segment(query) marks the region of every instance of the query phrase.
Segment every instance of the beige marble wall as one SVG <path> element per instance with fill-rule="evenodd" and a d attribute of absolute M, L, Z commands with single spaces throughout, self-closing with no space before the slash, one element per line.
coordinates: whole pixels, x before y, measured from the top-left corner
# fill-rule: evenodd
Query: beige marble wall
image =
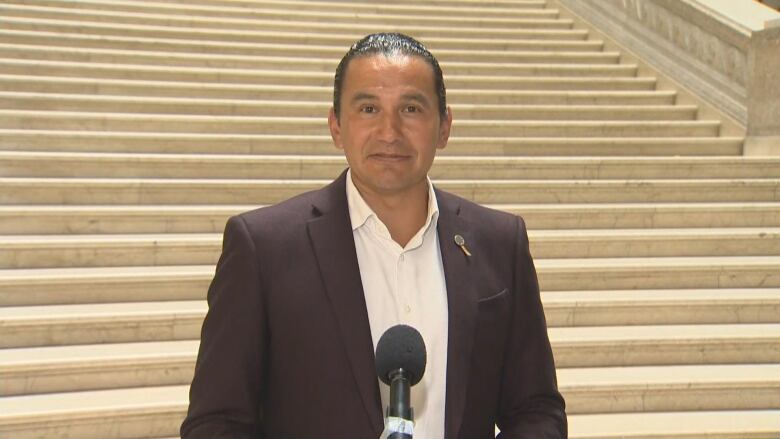
<path fill-rule="evenodd" d="M 654 68 L 671 78 L 745 127 L 747 135 L 745 154 L 780 154 L 780 74 L 780 13 L 750 0 L 729 0 L 725 4 L 715 0 L 554 0 L 553 3 L 563 7 L 592 24 L 602 32 L 637 55 Z"/>

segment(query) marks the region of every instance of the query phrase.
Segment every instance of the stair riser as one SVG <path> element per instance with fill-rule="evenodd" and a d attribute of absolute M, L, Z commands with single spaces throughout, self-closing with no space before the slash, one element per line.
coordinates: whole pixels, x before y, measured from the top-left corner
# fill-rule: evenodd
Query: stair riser
<path fill-rule="evenodd" d="M 567 414 L 590 414 L 597 413 L 671 411 L 757 409 L 780 408 L 780 388 L 772 383 L 764 387 L 742 386 L 738 384 L 697 388 L 656 389 L 650 388 L 608 389 L 595 389 L 590 387 L 581 390 L 562 388 L 561 390 L 567 405 Z"/>
<path fill-rule="evenodd" d="M 24 31 L 0 31 L 0 43 L 60 47 L 169 52 L 224 55 L 281 56 L 328 58 L 338 62 L 349 49 L 349 44 L 338 46 L 300 44 L 238 43 L 203 41 L 184 42 L 176 39 L 142 38 L 126 38 L 106 36 L 90 36 L 73 34 Z M 616 52 L 584 51 L 580 48 L 554 47 L 548 49 L 532 44 L 523 46 L 518 45 L 510 50 L 503 48 L 447 49 L 443 48 L 435 51 L 436 58 L 443 63 L 454 61 L 489 62 L 593 64 L 616 65 L 620 58 Z"/>
<path fill-rule="evenodd" d="M 640 270 L 606 269 L 564 270 L 559 269 L 547 270 L 543 268 L 544 260 L 537 260 L 537 271 L 541 290 L 549 291 L 600 290 L 629 289 L 676 289 L 699 288 L 764 288 L 780 286 L 780 267 L 767 266 L 759 267 L 748 266 L 710 267 L 698 267 L 674 269 L 664 269 L 648 268 Z"/>
<path fill-rule="evenodd" d="M 113 113 L 104 115 L 97 113 L 9 112 L 0 115 L 0 129 L 13 129 L 95 131 L 124 131 L 169 133 L 230 134 L 311 135 L 325 136 L 329 134 L 326 117 L 316 118 L 269 118 L 245 116 L 231 117 L 188 116 L 182 115 L 140 115 Z M 719 129 L 718 123 L 709 121 L 645 122 L 621 121 L 542 121 L 472 121 L 467 120 L 453 122 L 452 136 L 470 137 L 474 136 L 519 137 L 621 137 L 625 136 L 646 137 L 717 137 Z"/>
<path fill-rule="evenodd" d="M 544 303 L 547 324 L 553 327 L 617 326 L 628 325 L 710 324 L 719 324 L 774 323 L 780 321 L 780 301 L 740 301 L 736 296 L 733 303 L 704 303 L 686 304 L 670 303 L 665 304 L 637 303 L 629 305 L 604 304 L 583 302 L 563 305 Z"/>
<path fill-rule="evenodd" d="M 234 88 L 239 86 L 250 87 L 255 85 L 274 86 L 326 87 L 332 91 L 333 81 L 333 72 L 309 72 L 262 70 L 210 70 L 186 68 L 173 69 L 162 66 L 140 66 L 132 67 L 103 64 L 68 63 L 19 60 L 0 60 L 0 74 L 31 76 L 30 81 L 35 81 L 35 76 L 48 75 L 69 78 L 85 78 L 144 81 L 191 82 L 202 83 L 198 88 Z M 448 89 L 492 90 L 531 91 L 652 91 L 655 85 L 654 78 L 629 78 L 589 77 L 575 78 L 541 76 L 542 72 L 537 76 L 519 77 L 505 76 L 498 80 L 489 76 L 449 76 L 444 79 Z M 181 95 L 182 90 L 174 90 L 174 96 Z M 503 99 L 515 99 L 509 94 Z M 177 83 L 170 86 L 177 89 Z M 531 60 L 535 63 L 542 60 Z"/>
<path fill-rule="evenodd" d="M 72 182 L 65 179 L 0 179 L 0 204 L 64 204 L 68 205 L 165 204 L 231 204 L 260 205 L 276 203 L 303 192 L 321 187 L 323 182 L 305 182 L 281 181 L 277 184 L 243 180 L 210 182 L 200 182 L 196 180 L 172 181 L 117 181 L 105 180 L 85 182 Z M 655 181 L 649 182 L 593 181 L 577 182 L 550 182 L 538 181 L 501 184 L 497 183 L 463 184 L 440 182 L 438 186 L 478 203 L 572 203 L 661 202 L 719 202 L 780 201 L 776 180 L 711 181 L 707 182 Z"/>
<path fill-rule="evenodd" d="M 368 12 L 347 11 L 330 14 L 316 11 L 286 8 L 277 10 L 212 8 L 189 8 L 158 7 L 150 4 L 116 3 L 101 3 L 83 2 L 77 15 L 85 20 L 90 20 L 101 12 L 110 12 L 102 19 L 113 21 L 124 21 L 122 17 L 123 13 L 164 15 L 174 18 L 178 16 L 184 21 L 193 19 L 200 20 L 211 18 L 221 19 L 225 22 L 236 20 L 244 22 L 270 20 L 282 23 L 286 20 L 319 23 L 350 24 L 356 21 L 364 24 L 381 25 L 396 25 L 401 21 L 406 26 L 421 26 L 428 25 L 442 27 L 467 26 L 473 28 L 492 28 L 507 29 L 518 28 L 570 29 L 573 21 L 557 19 L 557 12 L 553 10 L 534 11 L 520 9 L 511 17 L 486 17 L 482 15 L 469 19 L 462 16 L 448 16 L 413 13 L 409 14 L 392 14 L 384 13 L 379 15 Z M 15 2 L 29 5 L 59 8 L 71 6 L 66 2 L 41 0 L 35 1 L 27 0 Z M 56 12 L 48 13 L 44 10 L 38 10 L 36 14 L 39 18 L 52 18 L 63 15 Z"/>
<path fill-rule="evenodd" d="M 162 359 L 158 362 L 146 361 L 132 363 L 122 362 L 115 364 L 70 364 L 66 367 L 60 365 L 54 369 L 49 365 L 10 372 L 0 371 L 0 396 L 27 395 L 76 391 L 153 386 L 180 385 L 189 385 L 193 377 L 195 361 L 195 353 L 190 358 Z"/>
<path fill-rule="evenodd" d="M 347 166 L 346 160 L 338 156 L 323 157 L 319 159 L 269 158 L 250 157 L 233 160 L 214 159 L 190 160 L 179 158 L 156 159 L 149 157 L 66 157 L 20 156 L 0 152 L 0 177 L 151 178 L 193 178 L 301 179 L 328 179 L 337 177 Z M 495 180 L 506 179 L 539 180 L 686 179 L 759 178 L 780 178 L 780 162 L 772 160 L 753 162 L 736 160 L 710 162 L 680 159 L 674 161 L 626 160 L 582 161 L 574 159 L 554 162 L 529 159 L 525 160 L 485 161 L 464 159 L 455 161 L 443 157 L 436 160 L 429 174 L 433 180 L 453 180 L 472 179 Z"/>
<path fill-rule="evenodd" d="M 217 234 L 211 243 L 176 243 L 152 242 L 132 244 L 94 245 L 85 244 L 61 245 L 48 247 L 44 245 L 26 246 L 22 244 L 6 246 L 6 251 L 0 253 L 0 269 L 17 268 L 97 267 L 130 266 L 211 265 L 217 262 L 221 249 L 221 237 Z M 601 239 L 595 238 L 588 240 L 565 238 L 535 237 L 532 231 L 530 238 L 532 255 L 539 259 L 555 258 L 660 257 L 693 256 L 771 256 L 780 254 L 780 237 L 771 233 L 764 236 L 736 236 L 729 238 L 698 238 L 694 237 L 670 239 L 626 238 Z"/>
<path fill-rule="evenodd" d="M 776 363 L 780 361 L 780 340 L 768 338 L 763 340 L 747 339 L 718 340 L 712 339 L 702 340 L 638 341 L 625 342 L 621 341 L 612 341 L 604 344 L 593 342 L 587 344 L 569 343 L 558 343 L 551 333 L 551 341 L 557 368 L 580 367 L 608 367 L 650 365 L 717 364 L 768 363 Z"/>
<path fill-rule="evenodd" d="M 357 33 L 341 34 L 323 34 L 294 32 L 273 32 L 257 29 L 245 31 L 190 29 L 183 27 L 155 26 L 141 26 L 58 20 L 37 20 L 33 18 L 12 17 L 0 17 L 0 40 L 6 43 L 6 36 L 17 36 L 54 33 L 66 35 L 72 38 L 96 36 L 115 37 L 127 37 L 163 40 L 183 40 L 178 45 L 183 47 L 203 42 L 212 45 L 217 44 L 249 47 L 253 44 L 270 45 L 274 44 L 289 45 L 312 45 L 336 48 L 343 52 L 365 35 Z M 582 51 L 599 51 L 603 49 L 603 42 L 596 40 L 582 40 L 576 34 L 565 40 L 553 40 L 539 37 L 547 36 L 541 33 L 528 32 L 511 38 L 462 38 L 458 39 L 433 37 L 421 38 L 421 42 L 433 53 L 443 50 L 489 50 L 540 51 L 538 50 L 575 52 Z"/>
<path fill-rule="evenodd" d="M 174 407 L 155 408 L 155 412 L 146 411 L 139 413 L 128 412 L 122 413 L 102 413 L 98 411 L 92 412 L 85 416 L 74 417 L 65 415 L 55 416 L 50 419 L 40 419 L 22 420 L 11 425 L 0 425 L 0 436 L 18 439 L 35 439 L 57 437 L 64 437 L 86 439 L 128 439 L 178 437 L 180 425 L 186 415 L 187 403 L 186 399 Z"/>
<path fill-rule="evenodd" d="M 31 61 L 93 63 L 146 66 L 168 66 L 172 69 L 181 68 L 242 69 L 278 70 L 285 72 L 326 72 L 332 75 L 337 65 L 337 60 L 326 60 L 322 62 L 310 59 L 294 58 L 266 58 L 258 56 L 253 59 L 234 59 L 227 57 L 220 58 L 200 55 L 178 55 L 162 52 L 158 55 L 118 54 L 102 54 L 87 50 L 76 53 L 55 51 L 48 47 L 38 49 L 37 47 L 20 45 L 18 49 L 6 49 L 0 46 L 0 57 L 10 59 Z M 472 65 L 456 62 L 442 64 L 444 75 L 520 76 L 575 77 L 619 77 L 628 78 L 636 76 L 637 68 L 633 65 L 570 65 L 563 59 L 562 63 L 554 65 L 538 63 L 507 65 L 496 64 Z M 522 50 L 545 50 L 547 49 L 530 47 Z M 35 52 L 29 49 L 35 47 Z"/>
<path fill-rule="evenodd" d="M 194 314 L 171 316 L 147 316 L 137 319 L 114 316 L 98 319 L 82 319 L 77 321 L 49 322 L 17 324 L 13 321 L 5 321 L 0 329 L 0 348 L 9 348 L 47 346 L 60 346 L 80 344 L 136 342 L 141 341 L 191 340 L 199 338 L 204 315 Z"/>
<path fill-rule="evenodd" d="M 256 1 L 248 2 L 226 2 L 199 0 L 197 1 L 165 1 L 161 3 L 183 6 L 186 13 L 190 7 L 196 14 L 201 7 L 211 8 L 215 7 L 236 9 L 237 8 L 289 11 L 299 9 L 309 12 L 321 12 L 345 14 L 370 14 L 424 16 L 434 13 L 438 16 L 452 16 L 456 17 L 473 16 L 498 18 L 549 17 L 555 18 L 558 14 L 556 10 L 546 9 L 547 5 L 543 2 L 538 2 L 527 4 L 520 3 L 483 7 L 477 4 L 449 4 L 447 8 L 440 4 L 433 5 L 423 4 L 399 4 L 395 2 L 388 4 L 372 4 L 329 1 L 311 1 L 305 2 L 298 7 L 294 3 L 260 2 Z"/>
<path fill-rule="evenodd" d="M 538 259 L 536 263 L 540 285 L 543 291 L 560 291 L 634 289 L 732 288 L 761 288 L 780 287 L 780 266 L 740 266 L 738 262 L 731 266 L 701 266 L 675 270 L 667 269 L 639 269 L 623 270 L 604 268 L 578 269 L 557 269 L 546 268 L 544 259 Z M 158 300 L 199 300 L 204 298 L 213 275 L 205 273 L 196 277 L 191 276 L 183 279 L 173 278 L 158 278 L 129 280 L 123 279 L 91 279 L 19 281 L 12 282 L 0 280 L 0 306 L 15 306 L 47 304 L 128 302 Z M 562 323 L 569 321 L 567 316 Z"/>
<path fill-rule="evenodd" d="M 11 151 L 98 152 L 237 154 L 288 154 L 331 155 L 337 152 L 330 136 L 304 137 L 287 136 L 275 137 L 228 135 L 215 136 L 183 135 L 169 135 L 154 133 L 49 132 L 15 130 L 0 135 L 0 148 Z M 440 155 L 463 156 L 668 156 L 730 156 L 742 154 L 742 140 L 738 138 L 648 139 L 629 140 L 625 139 L 593 138 L 564 139 L 544 138 L 529 139 L 519 138 L 451 138 L 446 149 L 439 151 Z"/>
<path fill-rule="evenodd" d="M 233 160 L 211 159 L 191 160 L 174 158 L 156 159 L 149 157 L 125 157 L 65 156 L 61 157 L 17 156 L 0 152 L 0 177 L 149 178 L 276 179 L 331 179 L 339 175 L 347 166 L 346 160 L 338 156 L 323 157 L 319 160 L 270 158 L 266 159 L 250 158 Z M 449 157 L 439 157 L 428 175 L 435 180 L 482 179 L 488 176 L 492 179 L 552 180 L 666 179 L 776 178 L 780 178 L 780 162 L 768 161 L 761 163 L 742 162 L 738 160 L 706 163 L 681 159 L 674 161 L 581 161 L 575 160 L 550 163 L 521 160 L 472 161 L 465 158 L 461 161 L 451 161 Z"/>
<path fill-rule="evenodd" d="M 613 388 L 607 385 L 594 386 L 562 385 L 561 390 L 567 402 L 567 414 L 627 412 L 739 409 L 763 409 L 780 407 L 780 393 L 774 382 L 761 387 L 759 383 L 715 383 L 700 385 L 693 389 L 680 389 L 679 385 L 669 388 L 662 385 L 652 385 L 648 388 Z M 188 385 L 194 372 L 195 355 L 187 361 L 162 361 L 155 363 L 146 362 L 128 366 L 107 365 L 97 369 L 82 366 L 70 371 L 52 372 L 48 370 L 31 369 L 22 374 L 3 374 L 1 394 L 6 396 L 43 393 L 107 389 L 121 387 L 163 386 L 170 385 Z"/>
<path fill-rule="evenodd" d="M 17 306 L 47 304 L 112 303 L 121 302 L 135 302 L 169 300 L 200 300 L 205 298 L 212 276 L 202 276 L 195 278 L 159 278 L 134 280 L 120 279 L 88 279 L 44 281 L 10 282 L 0 280 L 1 291 L 0 306 Z"/>
<path fill-rule="evenodd" d="M 8 75 L 0 77 L 0 91 L 13 92 L 58 93 L 123 96 L 188 98 L 197 97 L 203 99 L 232 99 L 252 101 L 269 100 L 296 100 L 303 101 L 332 102 L 332 85 L 315 87 L 244 85 L 169 83 L 90 79 L 45 77 L 27 77 Z M 674 105 L 676 96 L 667 92 L 639 91 L 610 92 L 606 91 L 528 91 L 447 89 L 448 104 L 562 105 Z"/>
<path fill-rule="evenodd" d="M 322 102 L 262 101 L 264 102 L 236 101 L 229 103 L 198 101 L 167 102 L 163 99 L 147 100 L 119 99 L 102 99 L 38 95 L 6 95 L 0 95 L 0 108 L 33 111 L 72 111 L 118 113 L 230 116 L 295 117 L 326 117 L 332 104 L 326 101 Z M 628 106 L 601 108 L 597 107 L 551 106 L 477 107 L 455 105 L 452 112 L 461 120 L 574 120 L 583 121 L 592 120 L 615 121 L 661 121 L 665 120 L 690 121 L 695 119 L 697 111 L 695 107 L 683 106 L 648 107 Z"/>
<path fill-rule="evenodd" d="M 612 341 L 603 344 L 594 342 L 560 342 L 556 340 L 555 332 L 551 331 L 551 341 L 557 367 L 608 367 L 650 365 L 715 364 L 744 364 L 771 363 L 780 361 L 780 340 L 772 338 L 758 339 L 653 340 L 647 341 L 630 340 Z M 3 348 L 70 345 L 75 344 L 110 343 L 174 340 L 196 340 L 200 335 L 202 316 L 189 318 L 180 317 L 175 320 L 159 320 L 157 325 L 146 321 L 139 327 L 109 319 L 91 324 L 76 322 L 19 327 L 6 323 L 1 330 Z"/>
<path fill-rule="evenodd" d="M 62 20 L 73 23 L 79 21 L 112 25 L 142 25 L 202 29 L 240 34 L 241 31 L 254 32 L 259 30 L 292 33 L 318 34 L 327 35 L 335 33 L 354 35 L 356 40 L 361 37 L 377 31 L 377 26 L 360 22 L 350 23 L 333 22 L 327 23 L 299 20 L 222 19 L 214 17 L 209 18 L 146 14 L 125 15 L 109 14 L 82 9 L 21 7 L 14 5 L 0 5 L 2 16 L 20 18 Z M 382 31 L 395 31 L 412 35 L 421 40 L 428 38 L 488 38 L 533 39 L 556 41 L 585 40 L 589 34 L 585 30 L 571 29 L 569 25 L 550 26 L 545 22 L 526 21 L 523 25 L 509 28 L 466 26 L 455 27 L 429 23 L 421 26 L 410 25 L 404 21 L 403 25 L 396 23 L 390 23 L 382 26 Z"/>
<path fill-rule="evenodd" d="M 644 209 L 637 208 L 632 210 L 603 208 L 559 209 L 544 210 L 527 208 L 507 209 L 512 213 L 522 215 L 530 229 L 579 229 L 634 228 L 747 227 L 780 227 L 780 207 L 725 207 L 706 210 L 672 209 L 656 209 L 651 206 Z M 228 210 L 216 213 L 194 211 L 183 214 L 161 212 L 143 213 L 124 213 L 119 215 L 101 211 L 41 213 L 37 211 L 26 212 L 22 209 L 8 213 L 0 212 L 0 234 L 10 235 L 31 234 L 114 234 L 137 233 L 221 233 L 228 216 L 240 213 L 240 209 Z"/>

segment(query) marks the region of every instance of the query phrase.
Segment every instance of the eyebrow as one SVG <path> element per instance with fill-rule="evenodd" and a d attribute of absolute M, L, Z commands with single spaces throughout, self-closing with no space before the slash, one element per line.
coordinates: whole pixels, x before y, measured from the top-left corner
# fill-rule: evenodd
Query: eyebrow
<path fill-rule="evenodd" d="M 408 93 L 401 96 L 403 100 L 412 101 L 416 101 L 422 104 L 427 105 L 429 104 L 429 101 L 425 95 L 421 93 Z M 364 92 L 359 92 L 351 98 L 351 102 L 356 102 L 364 100 L 375 100 L 379 98 L 375 95 Z"/>
<path fill-rule="evenodd" d="M 377 99 L 377 96 L 375 95 L 363 92 L 358 93 L 352 97 L 351 102 L 355 102 L 365 100 L 373 100 Z"/>

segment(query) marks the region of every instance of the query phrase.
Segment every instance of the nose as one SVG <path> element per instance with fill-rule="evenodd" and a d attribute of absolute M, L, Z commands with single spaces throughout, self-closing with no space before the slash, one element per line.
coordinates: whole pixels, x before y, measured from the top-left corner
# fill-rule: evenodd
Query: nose
<path fill-rule="evenodd" d="M 384 112 L 378 121 L 377 134 L 377 140 L 388 143 L 394 143 L 399 139 L 401 131 L 401 123 L 402 123 L 400 115 L 394 112 Z"/>

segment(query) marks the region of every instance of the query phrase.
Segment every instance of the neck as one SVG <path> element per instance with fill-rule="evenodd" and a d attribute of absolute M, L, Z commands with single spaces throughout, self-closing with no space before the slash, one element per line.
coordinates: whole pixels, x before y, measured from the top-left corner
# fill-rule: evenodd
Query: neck
<path fill-rule="evenodd" d="M 386 226 L 393 240 L 403 248 L 426 222 L 428 211 L 428 185 L 427 180 L 423 180 L 420 184 L 403 193 L 390 195 L 372 192 L 363 188 L 356 182 L 355 185 L 364 200 Z"/>

